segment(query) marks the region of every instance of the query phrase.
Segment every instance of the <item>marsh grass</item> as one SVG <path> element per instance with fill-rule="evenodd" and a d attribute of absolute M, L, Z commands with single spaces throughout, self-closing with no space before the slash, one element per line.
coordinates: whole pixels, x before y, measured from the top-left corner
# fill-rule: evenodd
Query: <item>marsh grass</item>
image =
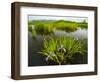
<path fill-rule="evenodd" d="M 35 29 L 37 33 L 37 34 L 46 35 L 53 33 L 53 24 L 49 22 L 48 24 L 48 22 L 42 23 L 44 22 L 39 22 L 35 24 Z"/>
<path fill-rule="evenodd" d="M 87 51 L 83 49 L 81 44 L 80 41 L 73 39 L 75 38 L 65 37 L 61 37 L 59 38 L 52 38 L 49 40 L 44 39 L 44 47 L 41 51 L 40 53 L 39 51 L 40 54 L 46 57 L 46 59 L 45 59 L 47 62 L 50 61 L 57 63 L 58 65 L 65 64 L 70 64 L 73 59 L 73 58 L 76 53 L 79 53 L 79 55 L 85 55 L 83 54 Z"/>
<path fill-rule="evenodd" d="M 28 25 L 29 31 L 33 32 L 32 31 L 32 29 L 31 25 L 34 25 L 35 29 L 34 29 L 37 34 L 43 35 L 47 35 L 52 34 L 54 29 L 56 29 L 63 30 L 67 32 L 71 32 L 75 31 L 79 28 L 83 28 L 81 29 L 89 27 L 87 26 L 89 25 L 85 22 L 76 22 L 61 20 L 57 20 L 59 21 L 29 21 Z"/>
<path fill-rule="evenodd" d="M 78 24 L 75 22 L 67 21 L 61 20 L 56 22 L 55 23 L 55 28 L 58 29 L 63 30 L 67 32 L 72 32 L 78 29 Z"/>

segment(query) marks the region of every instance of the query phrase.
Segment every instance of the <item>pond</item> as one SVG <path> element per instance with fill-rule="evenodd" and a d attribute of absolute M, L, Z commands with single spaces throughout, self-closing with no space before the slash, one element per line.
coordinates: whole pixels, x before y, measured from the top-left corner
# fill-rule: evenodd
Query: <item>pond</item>
<path fill-rule="evenodd" d="M 88 31 L 88 29 L 82 29 L 80 28 L 75 31 L 73 32 L 67 32 L 60 30 L 54 29 L 54 31 L 53 29 L 54 33 L 50 35 L 44 35 L 44 36 L 36 34 L 34 39 L 33 40 L 31 32 L 28 32 L 28 66 L 43 66 L 48 65 L 46 61 L 45 61 L 43 56 L 42 56 L 38 53 L 36 52 L 39 52 L 43 47 L 43 37 L 48 38 L 52 36 L 53 37 L 58 37 L 62 36 L 69 37 L 67 36 L 74 37 L 76 39 L 87 39 Z M 87 63 L 87 56 L 82 57 L 84 58 L 77 57 L 77 59 L 75 61 L 78 63 L 82 63 L 80 64 L 84 63 L 82 64 Z"/>

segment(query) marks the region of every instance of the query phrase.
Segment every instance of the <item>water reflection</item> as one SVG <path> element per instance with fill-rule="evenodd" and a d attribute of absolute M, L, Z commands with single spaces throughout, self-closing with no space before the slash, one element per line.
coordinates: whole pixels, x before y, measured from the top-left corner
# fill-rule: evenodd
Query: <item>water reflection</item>
<path fill-rule="evenodd" d="M 68 36 L 73 37 L 77 39 L 82 39 L 80 38 L 85 39 L 87 39 L 88 30 L 87 29 L 83 29 L 79 28 L 79 29 L 73 32 L 68 32 L 60 30 L 55 29 L 54 31 L 54 35 L 57 36 Z"/>

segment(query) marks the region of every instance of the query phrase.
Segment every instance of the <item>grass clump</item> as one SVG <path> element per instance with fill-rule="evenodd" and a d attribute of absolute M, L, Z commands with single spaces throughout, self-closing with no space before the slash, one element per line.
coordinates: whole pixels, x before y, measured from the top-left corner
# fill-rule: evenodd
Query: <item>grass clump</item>
<path fill-rule="evenodd" d="M 49 40 L 44 39 L 44 48 L 40 51 L 42 52 L 38 52 L 42 55 L 47 57 L 46 58 L 45 60 L 48 61 L 50 61 L 55 63 L 59 65 L 63 64 L 67 64 L 71 63 L 71 62 L 73 58 L 76 53 L 79 53 L 79 55 L 83 55 L 86 50 L 83 49 L 81 43 L 77 40 L 73 39 L 75 38 L 65 37 L 62 37 L 58 38 L 52 38 Z"/>
<path fill-rule="evenodd" d="M 88 24 L 86 23 L 80 23 L 77 25 L 83 29 L 85 28 L 86 30 L 88 26 Z"/>
<path fill-rule="evenodd" d="M 39 22 L 35 24 L 35 29 L 37 33 L 37 34 L 46 35 L 53 33 L 53 29 L 51 28 L 53 28 L 53 24 L 52 23 L 44 22 L 46 23 L 40 22 Z"/>
<path fill-rule="evenodd" d="M 75 22 L 73 22 L 61 20 L 59 22 L 58 20 L 55 24 L 55 28 L 58 29 L 63 30 L 67 32 L 72 32 L 78 29 L 78 24 Z"/>

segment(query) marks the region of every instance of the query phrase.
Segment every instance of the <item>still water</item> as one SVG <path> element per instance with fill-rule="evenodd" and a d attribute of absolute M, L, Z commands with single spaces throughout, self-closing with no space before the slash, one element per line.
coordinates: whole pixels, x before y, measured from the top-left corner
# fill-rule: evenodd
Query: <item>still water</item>
<path fill-rule="evenodd" d="M 28 66 L 43 66 L 47 65 L 47 63 L 44 58 L 44 57 L 39 54 L 38 51 L 39 53 L 42 48 L 43 48 L 43 36 L 37 34 L 35 37 L 35 39 L 32 38 L 32 35 L 29 31 L 28 36 Z M 87 29 L 79 29 L 73 32 L 67 32 L 59 30 L 55 29 L 57 30 L 54 30 L 54 32 L 53 36 L 57 37 L 62 36 L 64 36 L 69 37 L 67 36 L 74 37 L 76 39 L 87 39 L 88 31 Z M 52 35 L 45 35 L 44 37 L 47 38 L 48 38 Z M 84 61 L 86 61 L 87 57 L 85 55 Z M 78 61 L 82 60 L 80 58 L 79 57 Z"/>

